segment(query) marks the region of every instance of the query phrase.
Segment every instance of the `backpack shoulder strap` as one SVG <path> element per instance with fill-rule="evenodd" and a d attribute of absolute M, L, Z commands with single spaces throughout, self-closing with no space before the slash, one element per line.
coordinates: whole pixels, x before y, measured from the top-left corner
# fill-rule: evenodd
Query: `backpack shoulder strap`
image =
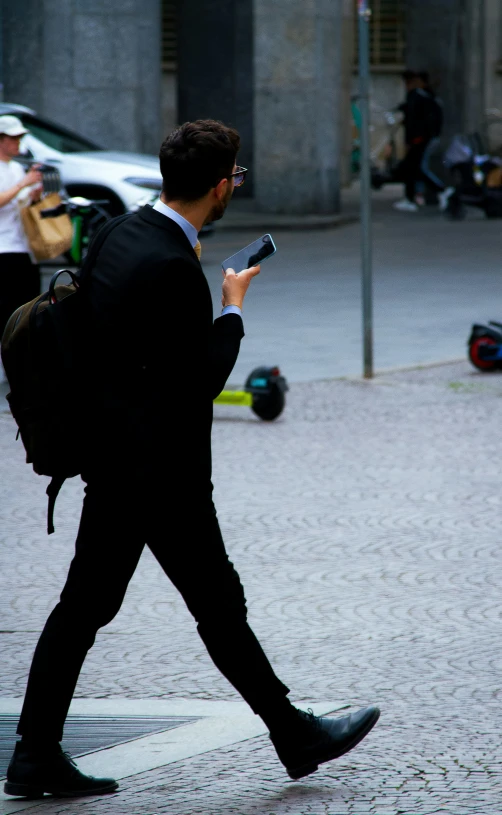
<path fill-rule="evenodd" d="M 63 484 L 66 479 L 64 476 L 54 476 L 48 486 L 46 492 L 48 499 L 47 530 L 47 534 L 49 535 L 54 533 L 54 522 L 53 520 L 55 504 L 58 495 Z"/>
<path fill-rule="evenodd" d="M 89 275 L 96 261 L 100 251 L 108 235 L 121 223 L 125 220 L 130 217 L 130 213 L 126 213 L 122 215 L 106 221 L 93 238 L 86 257 L 78 275 L 81 285 Z"/>
<path fill-rule="evenodd" d="M 131 215 L 127 213 L 121 216 L 108 220 L 95 235 L 90 245 L 87 255 L 78 275 L 81 284 L 88 278 L 100 251 L 106 239 L 116 226 Z M 54 525 L 53 518 L 56 499 L 66 478 L 64 476 L 54 475 L 47 488 L 46 493 L 48 497 L 47 531 L 50 536 L 54 531 Z M 53 287 L 56 281 L 54 275 L 51 285 Z M 65 343 L 61 342 L 64 348 Z"/>

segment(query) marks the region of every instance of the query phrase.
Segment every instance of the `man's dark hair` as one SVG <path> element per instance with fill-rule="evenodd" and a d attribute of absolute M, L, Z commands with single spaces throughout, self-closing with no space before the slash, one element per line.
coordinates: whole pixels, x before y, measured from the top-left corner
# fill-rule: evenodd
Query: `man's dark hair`
<path fill-rule="evenodd" d="M 193 122 L 187 122 L 174 130 L 164 141 L 159 151 L 160 167 L 163 180 L 163 191 L 167 200 L 178 200 L 187 202 L 196 201 L 204 196 L 224 178 L 228 178 L 233 171 L 236 157 L 240 144 L 240 138 L 237 131 L 216 120 L 198 120 Z"/>
<path fill-rule="evenodd" d="M 404 82 L 409 82 L 412 80 L 417 78 L 417 73 L 411 69 L 407 69 L 401 74 L 401 78 L 402 78 Z"/>

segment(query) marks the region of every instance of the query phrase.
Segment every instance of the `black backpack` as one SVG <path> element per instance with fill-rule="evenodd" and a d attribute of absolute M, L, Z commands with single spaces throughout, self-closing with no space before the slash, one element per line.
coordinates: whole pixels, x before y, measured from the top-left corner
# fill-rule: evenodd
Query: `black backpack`
<path fill-rule="evenodd" d="M 26 460 L 37 474 L 48 476 L 52 479 L 47 489 L 48 501 L 48 534 L 54 533 L 53 516 L 55 502 L 64 480 L 81 474 L 85 441 L 81 432 L 85 425 L 85 400 L 79 375 L 86 323 L 86 299 L 83 292 L 100 250 L 106 238 L 116 226 L 129 216 L 125 214 L 106 222 L 94 238 L 79 275 L 63 268 L 52 276 L 48 291 L 17 309 L 10 317 L 3 334 L 1 344 L 2 361 L 10 388 L 7 399 L 14 418 L 26 452 Z M 71 283 L 66 285 L 56 284 L 61 274 L 70 275 Z"/>

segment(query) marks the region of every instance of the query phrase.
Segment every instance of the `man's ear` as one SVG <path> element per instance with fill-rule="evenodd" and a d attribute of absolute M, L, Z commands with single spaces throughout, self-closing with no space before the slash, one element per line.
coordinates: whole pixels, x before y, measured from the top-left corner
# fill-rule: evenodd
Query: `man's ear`
<path fill-rule="evenodd" d="M 221 201 L 225 196 L 228 185 L 229 182 L 227 178 L 222 178 L 215 188 L 214 187 L 216 197 Z"/>

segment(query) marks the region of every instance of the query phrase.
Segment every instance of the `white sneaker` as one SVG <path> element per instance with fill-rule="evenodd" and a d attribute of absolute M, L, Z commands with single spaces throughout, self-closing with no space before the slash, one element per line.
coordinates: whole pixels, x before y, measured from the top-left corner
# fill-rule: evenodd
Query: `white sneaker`
<path fill-rule="evenodd" d="M 448 187 L 442 192 L 438 194 L 439 207 L 440 211 L 444 212 L 447 208 L 449 199 L 455 191 L 455 187 Z"/>
<path fill-rule="evenodd" d="M 419 212 L 419 207 L 416 203 L 412 202 L 407 199 L 403 199 L 398 201 L 393 204 L 393 208 L 399 211 L 406 212 Z"/>

